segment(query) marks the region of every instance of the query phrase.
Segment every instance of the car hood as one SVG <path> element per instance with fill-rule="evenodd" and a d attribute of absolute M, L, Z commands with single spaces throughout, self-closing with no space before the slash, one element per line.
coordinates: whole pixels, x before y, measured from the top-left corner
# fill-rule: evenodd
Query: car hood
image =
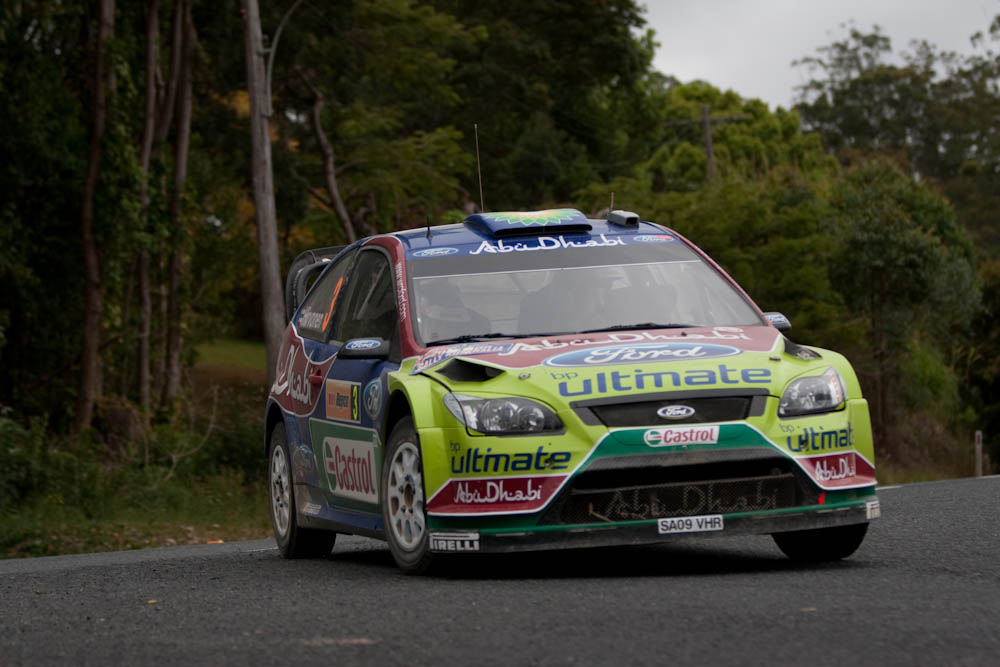
<path fill-rule="evenodd" d="M 822 358 L 815 350 L 793 344 L 771 326 L 711 327 L 606 332 L 465 343 L 430 348 L 412 364 L 411 373 L 431 376 L 454 390 L 463 390 L 475 383 L 475 391 L 535 395 L 557 402 L 622 394 L 750 388 L 778 394 L 790 378 L 824 365 L 816 361 Z"/>

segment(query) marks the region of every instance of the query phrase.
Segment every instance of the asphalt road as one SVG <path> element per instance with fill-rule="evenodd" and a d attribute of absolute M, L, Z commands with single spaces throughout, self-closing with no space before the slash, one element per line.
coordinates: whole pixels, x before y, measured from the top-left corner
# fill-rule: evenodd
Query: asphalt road
<path fill-rule="evenodd" d="M 268 541 L 87 555 L 0 561 L 0 664 L 471 664 L 618 664 L 989 665 L 1000 664 L 1000 476 L 892 487 L 880 491 L 883 519 L 874 523 L 862 548 L 848 561 L 817 567 L 798 566 L 785 559 L 767 537 L 706 539 L 666 546 L 472 557 L 446 577 L 416 578 L 399 575 L 383 543 L 342 535 L 331 560 L 283 561 Z"/>

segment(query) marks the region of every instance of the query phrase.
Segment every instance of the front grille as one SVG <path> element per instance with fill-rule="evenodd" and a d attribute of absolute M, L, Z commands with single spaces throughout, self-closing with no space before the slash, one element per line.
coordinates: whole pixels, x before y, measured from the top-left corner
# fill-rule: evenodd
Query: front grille
<path fill-rule="evenodd" d="M 543 516 L 540 523 L 550 525 L 630 521 L 669 517 L 761 511 L 794 507 L 814 501 L 814 493 L 801 480 L 789 461 L 780 458 L 675 466 L 647 466 L 635 468 L 610 468 L 580 473 Z"/>
<path fill-rule="evenodd" d="M 588 407 L 606 427 L 626 427 L 671 424 L 702 423 L 712 423 L 745 419 L 749 414 L 752 397 L 748 396 L 691 398 L 674 400 L 662 399 L 651 401 L 605 405 L 595 405 Z M 692 408 L 695 413 L 681 419 L 664 419 L 657 414 L 657 410 L 670 405 L 680 405 Z"/>

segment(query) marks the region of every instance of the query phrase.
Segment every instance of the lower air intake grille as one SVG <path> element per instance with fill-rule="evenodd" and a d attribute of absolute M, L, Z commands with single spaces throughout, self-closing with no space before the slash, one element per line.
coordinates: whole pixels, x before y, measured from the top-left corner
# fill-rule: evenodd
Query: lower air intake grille
<path fill-rule="evenodd" d="M 760 461 L 750 465 L 715 464 L 684 466 L 666 469 L 654 468 L 607 470 L 579 475 L 543 516 L 540 523 L 549 525 L 633 521 L 667 517 L 750 512 L 789 508 L 804 504 L 812 494 L 801 485 L 795 473 L 783 461 L 773 465 Z"/>

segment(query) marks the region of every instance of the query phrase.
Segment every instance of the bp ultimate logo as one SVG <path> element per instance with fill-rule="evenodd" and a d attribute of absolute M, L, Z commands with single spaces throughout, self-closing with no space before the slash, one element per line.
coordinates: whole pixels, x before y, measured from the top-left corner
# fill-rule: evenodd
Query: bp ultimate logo
<path fill-rule="evenodd" d="M 731 346 L 700 343 L 667 342 L 657 343 L 616 345 L 573 351 L 551 357 L 542 362 L 548 367 L 570 367 L 597 366 L 669 361 L 687 361 L 726 357 L 741 354 L 742 350 Z"/>

